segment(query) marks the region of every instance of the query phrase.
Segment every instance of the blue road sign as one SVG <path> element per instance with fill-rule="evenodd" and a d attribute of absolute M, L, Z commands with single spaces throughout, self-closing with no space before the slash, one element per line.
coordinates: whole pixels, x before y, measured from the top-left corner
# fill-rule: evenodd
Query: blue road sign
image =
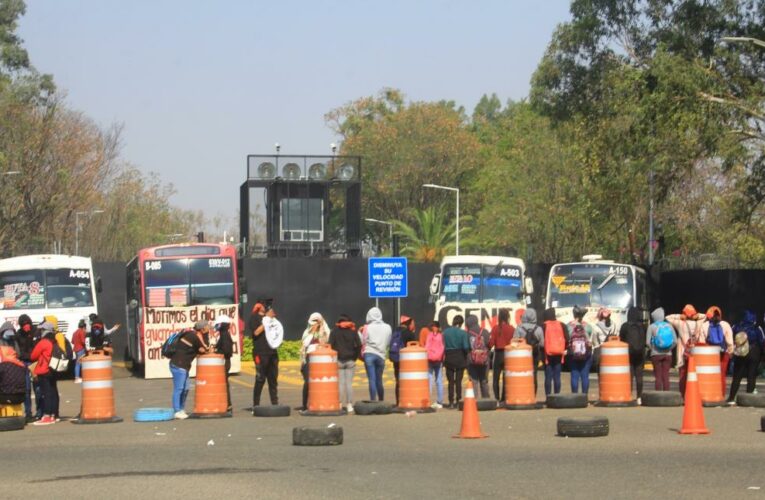
<path fill-rule="evenodd" d="M 368 292 L 370 298 L 400 298 L 407 297 L 408 293 L 408 269 L 407 258 L 403 257 L 384 257 L 380 258 L 368 258 L 368 277 L 369 281 Z"/>

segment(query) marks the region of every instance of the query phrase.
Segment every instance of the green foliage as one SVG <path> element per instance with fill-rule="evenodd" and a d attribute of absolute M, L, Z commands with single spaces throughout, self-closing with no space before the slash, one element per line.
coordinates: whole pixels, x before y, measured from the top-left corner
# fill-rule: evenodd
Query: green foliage
<path fill-rule="evenodd" d="M 252 348 L 253 350 L 253 341 L 252 336 L 248 335 L 243 338 L 243 350 L 241 354 L 241 361 L 253 361 Z"/>
<path fill-rule="evenodd" d="M 402 255 L 409 257 L 416 261 L 425 262 L 439 262 L 444 256 L 455 253 L 456 235 L 456 226 L 455 219 L 442 210 L 431 206 L 425 209 L 414 209 L 409 212 L 410 218 L 415 222 L 411 225 L 401 220 L 393 220 L 395 232 L 401 236 L 403 240 Z M 460 230 L 461 246 L 463 236 L 469 235 L 469 228 L 461 226 Z M 463 217 L 460 222 L 468 222 L 471 218 Z"/>
<path fill-rule="evenodd" d="M 300 354 L 301 340 L 285 340 L 277 351 L 280 361 L 292 361 L 300 359 Z M 253 340 L 251 336 L 246 336 L 243 341 L 243 351 L 241 354 L 241 361 L 253 361 L 252 351 L 253 347 Z"/>

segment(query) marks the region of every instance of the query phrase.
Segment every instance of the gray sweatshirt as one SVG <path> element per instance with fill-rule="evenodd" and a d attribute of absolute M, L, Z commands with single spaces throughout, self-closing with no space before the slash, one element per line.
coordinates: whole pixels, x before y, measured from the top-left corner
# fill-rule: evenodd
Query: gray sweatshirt
<path fill-rule="evenodd" d="M 368 312 L 366 318 L 367 323 L 366 328 L 366 340 L 363 342 L 364 354 L 373 354 L 385 359 L 391 342 L 392 330 L 390 326 L 382 321 L 383 319 L 381 310 L 376 307 L 372 307 Z"/>
<path fill-rule="evenodd" d="M 651 341 L 652 337 L 658 332 L 658 328 L 655 323 L 665 320 L 665 312 L 663 308 L 660 307 L 651 312 L 652 323 L 648 328 L 646 334 L 646 344 L 650 351 L 650 356 L 671 354 L 672 349 L 677 343 L 677 335 L 673 327 L 674 340 L 672 346 L 666 350 L 657 350 L 653 345 Z"/>
<path fill-rule="evenodd" d="M 515 331 L 514 338 L 523 338 L 525 339 L 528 333 L 533 333 L 539 343 L 538 344 L 538 352 L 542 352 L 544 348 L 544 336 L 542 328 L 537 323 L 537 315 L 535 309 L 526 309 L 521 318 L 521 324 Z"/>

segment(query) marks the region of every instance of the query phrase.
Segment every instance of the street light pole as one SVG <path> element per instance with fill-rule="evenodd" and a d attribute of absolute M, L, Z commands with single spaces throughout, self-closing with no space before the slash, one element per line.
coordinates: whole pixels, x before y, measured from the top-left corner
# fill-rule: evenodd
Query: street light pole
<path fill-rule="evenodd" d="M 726 42 L 733 43 L 752 43 L 761 47 L 765 48 L 765 41 L 756 38 L 750 37 L 723 37 L 719 40 Z"/>
<path fill-rule="evenodd" d="M 79 217 L 81 215 L 87 215 L 89 216 L 95 214 L 103 213 L 105 211 L 100 209 L 96 209 L 91 211 L 79 211 L 75 212 L 75 255 L 79 255 L 79 234 L 80 230 Z"/>
<path fill-rule="evenodd" d="M 460 199 L 460 192 L 459 188 L 450 187 L 432 184 L 423 184 L 423 187 L 443 190 L 452 191 L 456 193 L 456 245 L 455 254 L 459 257 L 459 233 Z"/>

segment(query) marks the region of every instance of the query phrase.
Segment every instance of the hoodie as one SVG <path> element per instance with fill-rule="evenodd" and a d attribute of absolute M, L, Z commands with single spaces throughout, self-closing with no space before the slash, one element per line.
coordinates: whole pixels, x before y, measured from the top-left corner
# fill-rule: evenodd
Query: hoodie
<path fill-rule="evenodd" d="M 732 328 L 735 333 L 746 332 L 749 340 L 750 346 L 755 343 L 762 349 L 765 343 L 765 338 L 762 329 L 756 325 L 756 315 L 750 310 L 745 310 L 744 312 L 742 321 L 738 323 Z"/>
<path fill-rule="evenodd" d="M 10 321 L 5 321 L 0 327 L 0 344 L 16 348 L 16 331 L 13 325 Z"/>
<path fill-rule="evenodd" d="M 372 354 L 380 357 L 385 360 L 390 345 L 392 333 L 391 326 L 383 322 L 383 318 L 381 310 L 376 307 L 372 307 L 368 312 L 366 318 L 366 325 L 363 343 L 363 354 Z"/>
<path fill-rule="evenodd" d="M 18 318 L 19 328 L 17 331 L 17 340 L 19 344 L 19 359 L 28 363 L 32 363 L 30 358 L 35 342 L 35 328 L 31 319 L 28 315 L 23 314 Z M 29 332 L 24 331 L 24 325 L 29 325 Z"/>
<path fill-rule="evenodd" d="M 671 354 L 671 351 L 677 343 L 677 334 L 673 326 L 674 340 L 672 346 L 666 350 L 657 350 L 651 341 L 654 335 L 656 335 L 658 331 L 657 323 L 665 320 L 665 312 L 663 308 L 659 307 L 650 313 L 652 322 L 649 326 L 646 333 L 646 345 L 650 350 L 649 356 L 654 356 L 659 355 L 659 356 Z"/>
<path fill-rule="evenodd" d="M 537 315 L 535 309 L 526 309 L 522 315 L 521 319 L 521 323 L 515 331 L 514 338 L 522 338 L 528 341 L 529 335 L 533 335 L 538 343 L 537 350 L 533 351 L 535 356 L 539 352 L 543 352 L 544 344 L 544 336 L 542 328 L 537 323 Z"/>
<path fill-rule="evenodd" d="M 484 328 L 480 326 L 478 318 L 474 315 L 467 315 L 466 322 L 466 328 L 468 335 L 471 351 L 473 347 L 473 336 L 480 335 L 483 339 L 484 345 L 488 348 L 489 341 L 490 335 L 489 331 Z M 488 365 L 488 359 L 487 362 Z"/>

